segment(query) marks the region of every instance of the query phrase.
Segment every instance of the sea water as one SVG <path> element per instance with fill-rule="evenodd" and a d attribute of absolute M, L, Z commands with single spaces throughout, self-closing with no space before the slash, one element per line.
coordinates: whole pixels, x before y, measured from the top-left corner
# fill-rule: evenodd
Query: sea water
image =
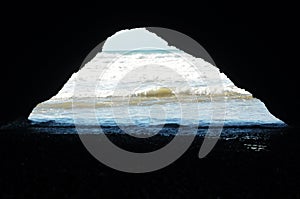
<path fill-rule="evenodd" d="M 200 127 L 207 127 L 216 121 L 225 126 L 280 126 L 285 125 L 282 121 L 273 116 L 259 99 L 253 97 L 251 93 L 234 85 L 230 79 L 215 66 L 200 58 L 196 58 L 180 50 L 139 50 L 127 52 L 118 51 L 106 52 L 100 52 L 82 68 L 69 79 L 58 93 L 50 99 L 36 106 L 28 118 L 35 123 L 43 123 L 60 126 L 73 126 L 77 124 L 91 127 L 104 126 L 109 127 L 128 126 L 137 133 L 142 133 L 146 130 L 158 128 L 165 124 L 174 124 L 186 126 L 196 125 Z M 222 114 L 213 114 L 217 112 Z"/>

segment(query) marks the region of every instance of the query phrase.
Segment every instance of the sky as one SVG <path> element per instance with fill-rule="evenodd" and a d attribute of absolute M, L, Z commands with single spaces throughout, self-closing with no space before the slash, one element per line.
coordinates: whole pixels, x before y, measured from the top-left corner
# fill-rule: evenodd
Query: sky
<path fill-rule="evenodd" d="M 119 51 L 136 50 L 141 48 L 154 49 L 174 49 L 174 47 L 170 47 L 167 42 L 159 37 L 155 34 L 151 32 L 150 32 L 144 28 L 135 28 L 137 29 L 123 30 L 118 32 L 113 35 L 106 40 L 103 47 L 103 51 Z"/>

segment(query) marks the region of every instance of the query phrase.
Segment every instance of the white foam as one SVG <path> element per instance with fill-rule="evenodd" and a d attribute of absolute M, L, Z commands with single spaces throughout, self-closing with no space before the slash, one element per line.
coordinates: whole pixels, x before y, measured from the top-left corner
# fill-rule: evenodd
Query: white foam
<path fill-rule="evenodd" d="M 76 97 L 93 97 L 89 94 L 95 92 L 97 97 L 106 97 L 111 96 L 117 93 L 121 95 L 132 95 L 136 93 L 141 93 L 157 87 L 158 80 L 163 84 L 167 85 L 177 93 L 187 93 L 199 95 L 219 95 L 227 93 L 234 93 L 244 95 L 252 95 L 244 89 L 236 87 L 224 73 L 220 73 L 218 68 L 200 58 L 195 58 L 181 51 L 169 53 L 145 53 L 142 51 L 138 51 L 132 54 L 110 53 L 100 52 L 80 70 L 72 76 L 59 92 L 53 99 L 62 98 L 70 98 L 74 97 L 74 90 L 75 84 L 86 85 L 85 90 L 80 93 L 76 93 Z M 131 72 L 148 65 L 147 74 L 143 74 L 128 76 Z M 95 87 L 89 80 L 97 77 L 101 83 Z M 177 79 L 172 76 L 168 75 L 168 70 L 172 70 L 179 75 Z M 142 81 L 143 86 L 140 90 L 136 90 Z M 210 76 L 213 70 L 219 76 Z M 148 68 L 154 65 L 153 70 Z M 197 66 L 198 71 L 195 70 L 195 66 Z M 122 85 L 119 84 L 122 80 Z"/>

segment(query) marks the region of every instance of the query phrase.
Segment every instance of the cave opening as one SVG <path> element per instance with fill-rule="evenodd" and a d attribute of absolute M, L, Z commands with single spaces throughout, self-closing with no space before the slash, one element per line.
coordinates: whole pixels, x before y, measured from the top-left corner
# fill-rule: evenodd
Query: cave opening
<path fill-rule="evenodd" d="M 201 57 L 189 54 L 177 47 L 171 45 L 156 33 L 151 32 L 151 29 L 141 28 L 118 31 L 106 40 L 97 51 L 84 62 L 83 67 L 70 78 L 59 92 L 50 99 L 37 105 L 30 114 L 29 119 L 34 123 L 44 123 L 51 126 L 74 126 L 74 115 L 82 125 L 96 126 L 100 124 L 106 126 L 122 125 L 126 126 L 155 127 L 168 123 L 174 124 L 207 126 L 213 121 L 221 121 L 225 127 L 239 126 L 248 127 L 258 126 L 263 127 L 285 126 L 283 122 L 270 113 L 263 102 L 253 96 L 250 92 L 238 87 L 223 73 L 216 67 L 209 55 L 205 51 Z M 222 110 L 222 114 L 212 117 L 213 112 L 218 108 Z M 183 118 L 183 112 L 187 113 Z"/>

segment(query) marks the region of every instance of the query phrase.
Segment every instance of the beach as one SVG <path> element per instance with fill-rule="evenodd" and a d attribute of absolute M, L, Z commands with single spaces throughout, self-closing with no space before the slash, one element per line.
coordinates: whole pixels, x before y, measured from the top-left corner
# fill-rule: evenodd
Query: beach
<path fill-rule="evenodd" d="M 57 134 L 41 133 L 25 128 L 1 130 L 0 137 L 1 176 L 0 180 L 1 198 L 52 198 L 56 197 L 63 198 L 202 198 L 300 198 L 299 187 L 300 183 L 299 174 L 299 129 L 287 127 L 275 130 L 268 129 L 268 137 L 256 132 L 262 129 L 256 128 L 233 137 L 228 135 L 221 137 L 212 151 L 203 159 L 198 158 L 199 149 L 203 140 L 203 136 L 197 136 L 188 151 L 176 161 L 167 167 L 150 173 L 136 174 L 126 173 L 114 170 L 97 161 L 84 147 L 77 134 Z M 170 136 L 158 136 L 149 144 L 146 140 L 138 142 L 127 135 L 112 134 L 108 136 L 112 141 L 120 146 L 127 146 L 128 150 L 139 151 L 146 151 L 154 149 L 156 145 L 165 144 L 170 140 Z M 232 127 L 226 131 L 237 131 Z"/>

